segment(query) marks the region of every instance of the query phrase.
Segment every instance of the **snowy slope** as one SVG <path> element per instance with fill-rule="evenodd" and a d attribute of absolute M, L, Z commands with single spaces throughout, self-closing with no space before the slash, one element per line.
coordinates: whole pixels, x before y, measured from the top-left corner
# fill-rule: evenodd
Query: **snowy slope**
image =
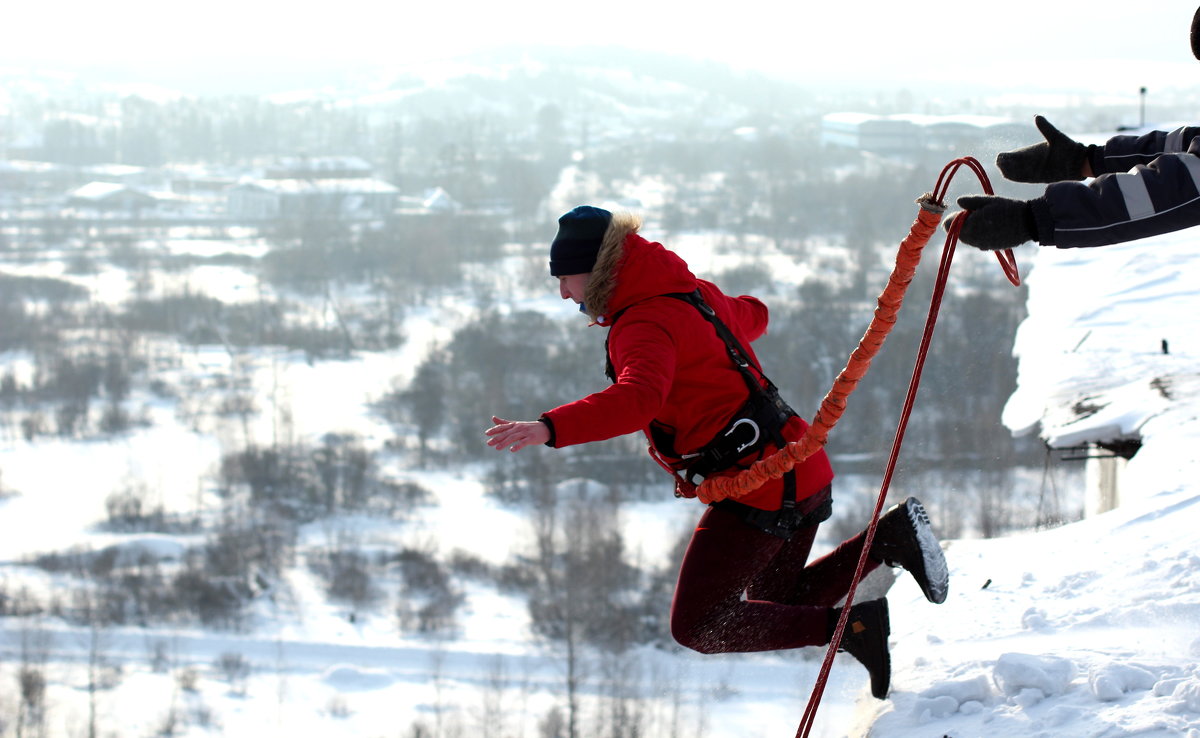
<path fill-rule="evenodd" d="M 877 736 L 1005 736 L 1200 735 L 1200 560 L 1196 519 L 1200 497 L 1192 490 L 1177 490 L 1056 530 L 992 541 L 954 541 L 947 550 L 952 566 L 952 597 L 936 609 L 915 598 L 899 601 L 893 589 L 893 692 L 870 734 Z"/>

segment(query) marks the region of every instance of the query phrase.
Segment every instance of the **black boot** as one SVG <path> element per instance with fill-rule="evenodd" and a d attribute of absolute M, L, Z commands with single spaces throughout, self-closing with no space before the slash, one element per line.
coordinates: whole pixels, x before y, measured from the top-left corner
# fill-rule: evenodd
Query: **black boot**
<path fill-rule="evenodd" d="M 891 664 L 888 643 L 890 628 L 887 600 L 882 598 L 852 605 L 839 650 L 848 653 L 865 666 L 869 673 L 872 695 L 878 699 L 885 699 L 890 689 Z M 841 608 L 834 608 L 831 612 L 831 632 L 840 616 Z"/>
<path fill-rule="evenodd" d="M 939 604 L 945 601 L 948 591 L 948 567 L 940 545 L 931 528 L 928 516 L 924 508 L 916 498 L 910 497 L 880 517 L 871 549 L 871 556 L 893 567 L 902 567 L 912 574 L 927 599 L 932 603 Z"/>

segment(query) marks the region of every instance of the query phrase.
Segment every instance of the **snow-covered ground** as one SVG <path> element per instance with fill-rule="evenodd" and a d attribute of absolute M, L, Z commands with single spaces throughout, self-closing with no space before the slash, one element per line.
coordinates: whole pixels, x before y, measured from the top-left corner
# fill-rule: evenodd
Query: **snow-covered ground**
<path fill-rule="evenodd" d="M 1030 271 L 1030 317 L 1019 333 L 1020 385 L 1003 418 L 1015 430 L 1042 423 L 1053 440 L 1096 439 L 1115 429 L 1145 442 L 1121 478 L 1122 507 L 1060 528 L 998 539 L 946 541 L 952 591 L 945 605 L 929 605 L 906 575 L 890 590 L 894 676 L 889 700 L 870 699 L 864 670 L 840 655 L 812 734 L 826 737 L 874 735 L 880 738 L 1076 736 L 1200 736 L 1200 528 L 1197 524 L 1198 355 L 1189 321 L 1197 312 L 1198 237 L 1184 233 L 1138 244 L 1076 252 L 1024 247 L 1017 257 Z M 407 736 L 418 719 L 445 735 L 538 735 L 536 724 L 561 697 L 561 658 L 532 645 L 524 603 L 480 586 L 469 589 L 460 640 L 440 641 L 400 636 L 389 614 L 354 613 L 325 601 L 317 583 L 297 569 L 289 598 L 262 599 L 251 632 L 235 634 L 189 629 L 111 629 L 95 635 L 50 619 L 0 618 L 0 715 L 16 715 L 14 673 L 22 651 L 47 653 L 52 736 L 80 735 L 88 714 L 83 666 L 94 637 L 111 664 L 121 665 L 119 684 L 97 696 L 103 735 L 140 736 L 162 732 L 174 709 L 176 735 Z M 0 560 L 11 565 L 29 552 L 115 542 L 92 529 L 108 493 L 141 478 L 173 500 L 192 500 L 206 493 L 196 485 L 222 450 L 210 436 L 172 425 L 172 413 L 162 411 L 155 428 L 108 443 L 0 440 L 1 486 L 20 494 L 0 500 Z M 629 654 L 624 682 L 644 698 L 648 734 L 727 738 L 793 736 L 816 674 L 820 653 L 710 657 L 645 649 Z M 310 365 L 300 356 L 259 356 L 264 387 L 286 387 L 286 404 L 297 428 L 348 429 L 374 438 L 387 430 L 366 418 L 368 402 L 410 371 L 421 347 L 444 339 L 462 315 L 445 305 L 445 312 L 415 312 L 405 329 L 410 341 L 393 356 Z M 480 478 L 468 468 L 403 473 L 439 493 L 439 505 L 417 523 L 400 531 L 349 519 L 315 526 L 304 535 L 336 537 L 341 526 L 372 546 L 434 544 L 443 552 L 465 547 L 494 562 L 525 546 L 522 521 L 485 498 Z M 699 513 L 699 506 L 668 499 L 629 507 L 627 531 L 646 559 L 662 556 L 674 535 Z M 231 653 L 251 664 L 248 675 L 223 675 L 214 663 Z M 124 543 L 178 556 L 170 540 L 144 537 Z M 1100 410 L 1085 416 L 1065 412 L 1085 399 Z M 552 297 L 529 300 L 547 309 L 563 309 Z M 958 260 L 985 258 L 964 246 Z"/>

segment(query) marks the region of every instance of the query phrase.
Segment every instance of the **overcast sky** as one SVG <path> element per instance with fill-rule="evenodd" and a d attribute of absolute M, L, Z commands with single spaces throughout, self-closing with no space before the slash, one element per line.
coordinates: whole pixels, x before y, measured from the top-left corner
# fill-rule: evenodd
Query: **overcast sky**
<path fill-rule="evenodd" d="M 164 0 L 11 0 L 4 14 L 0 64 L 49 68 L 82 65 L 144 70 L 148 77 L 181 70 L 194 74 L 211 67 L 269 71 L 296 65 L 334 70 L 366 64 L 397 66 L 448 58 L 499 44 L 626 45 L 703 57 L 812 82 L 921 86 L 940 82 L 1021 85 L 1029 88 L 1121 90 L 1139 86 L 1186 87 L 1200 82 L 1200 63 L 1192 58 L 1187 37 L 1195 6 L 1176 1 L 1148 0 L 1119 6 L 1046 0 L 962 1 L 916 9 L 917 4 L 887 0 L 820 2 L 765 0 L 685 4 L 677 0 L 613 0 L 590 3 L 514 0 L 504 3 L 451 0 L 340 0 L 316 4 L 273 0 L 209 0 L 188 4 Z"/>

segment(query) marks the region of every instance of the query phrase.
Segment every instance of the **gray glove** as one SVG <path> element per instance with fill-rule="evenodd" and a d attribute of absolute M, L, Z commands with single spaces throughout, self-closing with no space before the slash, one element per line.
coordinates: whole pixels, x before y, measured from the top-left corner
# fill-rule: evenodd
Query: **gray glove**
<path fill-rule="evenodd" d="M 1028 202 L 995 196 L 983 195 L 969 195 L 958 198 L 957 203 L 966 213 L 957 213 L 943 223 L 948 232 L 955 219 L 967 217 L 959 234 L 959 240 L 981 250 L 998 250 L 1011 248 L 1036 239 L 1036 227 L 1032 209 Z"/>
<path fill-rule="evenodd" d="M 1004 176 L 1011 181 L 1031 183 L 1048 183 L 1069 180 L 1084 180 L 1082 170 L 1090 148 L 1073 140 L 1060 132 L 1042 116 L 1038 114 L 1035 118 L 1035 124 L 1046 140 L 1041 143 L 998 154 L 996 164 Z"/>

